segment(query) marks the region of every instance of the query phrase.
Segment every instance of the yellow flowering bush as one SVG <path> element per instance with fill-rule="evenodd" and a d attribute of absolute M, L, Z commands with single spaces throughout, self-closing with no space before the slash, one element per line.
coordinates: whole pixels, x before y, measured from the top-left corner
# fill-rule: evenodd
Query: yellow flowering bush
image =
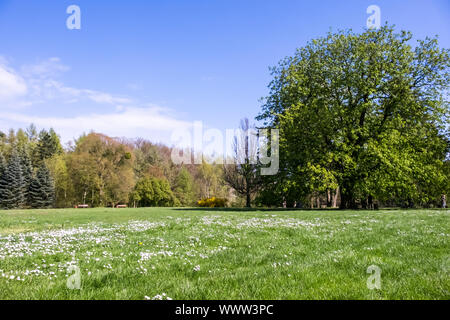
<path fill-rule="evenodd" d="M 223 198 L 220 198 L 213 197 L 206 199 L 202 199 L 197 202 L 198 206 L 203 207 L 207 207 L 211 208 L 218 207 L 225 207 L 226 205 L 227 200 Z"/>

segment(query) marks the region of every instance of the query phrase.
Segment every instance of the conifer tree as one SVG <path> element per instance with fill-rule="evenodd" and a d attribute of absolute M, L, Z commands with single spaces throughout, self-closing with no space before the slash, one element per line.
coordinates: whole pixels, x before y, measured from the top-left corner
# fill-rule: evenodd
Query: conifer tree
<path fill-rule="evenodd" d="M 2 153 L 0 151 L 0 177 L 1 177 L 6 167 L 6 161 Z"/>
<path fill-rule="evenodd" d="M 6 169 L 6 162 L 4 157 L 2 153 L 0 151 L 0 179 L 2 178 L 3 174 Z M 1 203 L 4 196 L 3 191 L 2 193 L 0 189 L 0 203 Z"/>
<path fill-rule="evenodd" d="M 19 153 L 21 168 L 22 169 L 23 183 L 22 187 L 23 191 L 24 203 L 25 206 L 31 206 L 31 200 L 29 192 L 30 191 L 30 187 L 32 180 L 33 170 L 30 157 L 28 155 L 24 149 L 19 152 Z"/>
<path fill-rule="evenodd" d="M 35 167 L 39 167 L 44 160 L 48 159 L 57 154 L 63 154 L 63 149 L 61 145 L 59 137 L 53 129 L 51 129 L 47 132 L 46 130 L 42 130 L 39 134 L 36 150 L 35 148 L 34 153 L 34 162 Z"/>
<path fill-rule="evenodd" d="M 23 185 L 24 184 L 21 165 L 19 156 L 15 150 L 11 156 L 5 169 L 0 178 L 0 207 L 7 209 L 19 208 L 23 205 L 24 201 Z"/>
<path fill-rule="evenodd" d="M 54 196 L 54 187 L 53 180 L 47 167 L 43 163 L 39 168 L 36 174 L 32 179 L 30 186 L 30 192 L 29 192 L 31 203 L 32 208 L 47 208 L 53 206 Z"/>

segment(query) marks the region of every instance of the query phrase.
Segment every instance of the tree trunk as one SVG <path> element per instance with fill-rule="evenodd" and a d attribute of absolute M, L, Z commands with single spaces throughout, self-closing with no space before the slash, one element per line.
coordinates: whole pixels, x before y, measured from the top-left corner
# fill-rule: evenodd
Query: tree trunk
<path fill-rule="evenodd" d="M 356 203 L 353 191 L 353 185 L 349 183 L 343 183 L 341 189 L 340 187 L 341 202 L 340 209 L 356 209 Z"/>
<path fill-rule="evenodd" d="M 336 190 L 333 191 L 332 200 L 332 207 L 335 208 L 337 207 L 337 201 L 338 195 L 340 191 L 339 192 L 339 188 L 340 190 L 339 185 Z"/>
<path fill-rule="evenodd" d="M 329 189 L 327 189 L 327 206 L 328 208 L 332 206 L 332 201 L 331 190 Z"/>
<path fill-rule="evenodd" d="M 251 207 L 251 200 L 250 193 L 251 192 L 247 191 L 246 196 L 246 207 L 249 208 Z"/>

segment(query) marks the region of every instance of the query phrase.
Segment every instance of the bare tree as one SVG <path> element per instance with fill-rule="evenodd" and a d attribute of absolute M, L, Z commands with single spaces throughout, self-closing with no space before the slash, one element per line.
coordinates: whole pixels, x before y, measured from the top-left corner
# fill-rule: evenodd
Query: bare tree
<path fill-rule="evenodd" d="M 257 154 L 258 152 L 258 138 L 255 129 L 251 127 L 247 118 L 241 120 L 239 132 L 234 138 L 233 145 L 233 158 L 230 164 L 227 160 L 227 164 L 224 165 L 224 181 L 240 195 L 246 197 L 246 207 L 251 207 L 251 201 L 252 197 L 259 189 L 261 185 L 261 177 L 259 173 Z"/>

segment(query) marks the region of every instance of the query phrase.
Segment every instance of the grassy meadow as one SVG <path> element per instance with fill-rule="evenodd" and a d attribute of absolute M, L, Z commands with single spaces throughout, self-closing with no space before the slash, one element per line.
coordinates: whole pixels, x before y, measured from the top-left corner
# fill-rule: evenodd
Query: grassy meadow
<path fill-rule="evenodd" d="M 216 210 L 164 208 L 113 209 L 68 209 L 0 211 L 0 299 L 285 299 L 450 299 L 450 210 L 313 211 L 287 210 L 272 211 Z M 367 267 L 377 265 L 381 271 L 381 289 L 369 290 Z M 79 274 L 81 289 L 68 289 L 67 280 Z"/>

